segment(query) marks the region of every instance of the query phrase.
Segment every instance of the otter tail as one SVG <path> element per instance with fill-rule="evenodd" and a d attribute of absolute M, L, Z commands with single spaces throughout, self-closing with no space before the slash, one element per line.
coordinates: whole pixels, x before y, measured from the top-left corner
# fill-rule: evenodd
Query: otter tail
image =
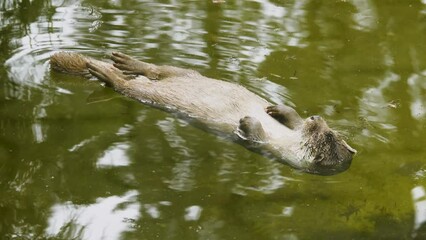
<path fill-rule="evenodd" d="M 86 65 L 89 62 L 97 61 L 95 60 L 77 53 L 65 52 L 57 52 L 51 56 L 50 61 L 51 68 L 56 71 L 74 75 L 78 75 L 88 77 L 92 76 L 91 75 Z"/>

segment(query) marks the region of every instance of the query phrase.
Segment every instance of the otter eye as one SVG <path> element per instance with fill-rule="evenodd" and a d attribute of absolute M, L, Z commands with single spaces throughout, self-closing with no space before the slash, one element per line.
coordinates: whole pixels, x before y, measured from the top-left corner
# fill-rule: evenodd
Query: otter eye
<path fill-rule="evenodd" d="M 320 120 L 322 118 L 318 115 L 314 115 L 308 118 L 313 121 L 318 120 Z"/>

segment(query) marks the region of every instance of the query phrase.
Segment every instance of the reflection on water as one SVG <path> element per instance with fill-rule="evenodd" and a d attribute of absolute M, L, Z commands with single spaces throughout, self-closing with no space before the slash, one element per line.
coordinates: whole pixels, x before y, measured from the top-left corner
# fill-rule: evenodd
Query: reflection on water
<path fill-rule="evenodd" d="M 114 146 L 108 149 L 104 152 L 104 155 L 99 158 L 96 164 L 98 168 L 113 167 L 123 166 L 127 166 L 131 163 L 127 155 L 126 150 L 130 147 L 125 143 L 119 143 Z"/>
<path fill-rule="evenodd" d="M 377 11 L 376 7 L 371 0 L 352 0 L 350 1 L 356 9 L 355 15 L 354 13 L 353 15 L 353 19 L 355 23 L 356 21 L 356 28 L 363 31 L 370 31 L 376 29 L 378 22 L 377 15 Z"/>
<path fill-rule="evenodd" d="M 426 71 L 421 72 L 423 73 L 417 73 L 410 76 L 407 81 L 409 87 L 409 91 L 412 99 L 410 105 L 411 116 L 416 119 L 420 119 L 420 120 L 426 116 L 426 104 L 425 106 L 426 100 L 425 92 L 426 90 Z"/>
<path fill-rule="evenodd" d="M 256 174 L 258 175 L 257 180 L 256 186 L 251 185 L 247 186 L 238 185 L 234 188 L 233 192 L 237 194 L 246 195 L 248 194 L 247 191 L 257 191 L 266 194 L 271 194 L 275 192 L 281 188 L 285 185 L 286 180 L 290 180 L 289 179 L 281 175 L 281 171 L 276 167 L 278 166 L 272 163 L 270 166 L 265 166 L 265 169 L 260 170 Z"/>
<path fill-rule="evenodd" d="M 195 221 L 199 220 L 202 210 L 203 209 L 199 206 L 191 206 L 187 208 L 186 209 L 186 213 L 184 217 L 186 221 Z"/>
<path fill-rule="evenodd" d="M 163 132 L 168 143 L 172 149 L 176 149 L 175 153 L 179 154 L 179 158 L 174 157 L 174 159 L 180 159 L 177 163 L 173 164 L 172 175 L 170 180 L 166 180 L 169 186 L 169 188 L 180 191 L 187 191 L 191 190 L 194 186 L 195 182 L 193 169 L 196 163 L 192 156 L 191 150 L 186 147 L 186 143 L 184 139 L 177 134 L 175 125 L 175 119 L 167 118 L 166 120 L 158 122 L 158 126 Z"/>
<path fill-rule="evenodd" d="M 371 0 L 325 1 L 190 1 L 183 3 L 174 1 L 44 0 L 25 1 L 7 0 L 0 2 L 0 59 L 4 64 L 0 69 L 0 228 L 0 235 L 8 239 L 154 239 L 423 239 L 425 235 L 425 152 L 424 148 L 426 85 L 426 2 L 417 0 L 384 2 Z M 223 137 L 207 133 L 174 116 L 121 97 L 97 82 L 50 72 L 48 61 L 50 55 L 57 50 L 75 51 L 99 58 L 106 58 L 111 51 L 121 51 L 157 64 L 167 64 L 193 68 L 208 76 L 240 84 L 275 103 L 284 103 L 297 108 L 301 115 L 323 114 L 359 151 L 348 171 L 337 176 L 325 177 L 308 175 L 249 151 Z"/>
<path fill-rule="evenodd" d="M 132 219 L 137 220 L 140 216 L 140 203 L 136 201 L 138 195 L 137 191 L 130 191 L 121 196 L 113 196 L 105 198 L 98 198 L 95 203 L 88 205 L 76 205 L 69 202 L 62 204 L 56 204 L 51 207 L 51 215 L 48 221 L 48 226 L 45 233 L 49 236 L 57 236 L 70 239 L 106 239 L 119 239 L 123 233 L 132 229 L 131 224 L 123 220 L 128 219 Z"/>
<path fill-rule="evenodd" d="M 426 193 L 424 187 L 420 186 L 416 186 L 411 190 L 411 194 L 413 199 L 414 204 L 415 216 L 414 223 L 413 236 L 415 237 L 417 236 L 417 232 L 422 225 L 426 224 Z"/>
<path fill-rule="evenodd" d="M 389 100 L 384 96 L 384 90 L 388 88 L 392 83 L 400 80 L 396 74 L 391 73 L 387 73 L 387 76 L 383 76 L 383 81 L 380 82 L 378 86 L 367 89 L 364 90 L 364 94 L 360 100 L 361 111 L 359 115 L 369 123 L 377 127 L 388 130 L 388 131 L 396 129 L 396 126 L 394 126 L 390 123 L 383 122 L 383 120 L 387 120 L 391 119 L 391 115 L 395 112 L 392 108 L 388 107 Z M 377 133 L 377 131 L 371 132 L 371 130 L 367 128 L 363 129 L 363 134 L 369 137 L 374 137 L 381 141 L 386 143 L 390 141 L 384 136 Z"/>

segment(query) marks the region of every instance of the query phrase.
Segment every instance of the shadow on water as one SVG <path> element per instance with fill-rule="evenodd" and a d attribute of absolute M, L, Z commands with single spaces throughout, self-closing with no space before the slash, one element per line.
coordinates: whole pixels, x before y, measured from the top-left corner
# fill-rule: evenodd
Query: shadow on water
<path fill-rule="evenodd" d="M 188 1 L 184 3 L 169 1 L 19 0 L 7 0 L 0 3 L 0 113 L 0 233 L 6 239 L 164 239 L 309 239 L 320 238 L 353 239 L 421 239 L 425 238 L 426 206 L 426 170 L 424 146 L 426 103 L 426 3 L 422 1 L 237 1 Z M 188 125 L 188 121 L 124 98 L 92 81 L 50 72 L 48 62 L 50 55 L 57 50 L 75 51 L 102 58 L 114 49 L 154 63 L 194 68 L 207 76 L 241 84 L 275 103 L 285 103 L 294 107 L 304 116 L 319 114 L 325 117 L 333 128 L 338 129 L 359 152 L 348 171 L 335 176 L 312 176 L 253 153 L 221 136 L 215 136 Z"/>

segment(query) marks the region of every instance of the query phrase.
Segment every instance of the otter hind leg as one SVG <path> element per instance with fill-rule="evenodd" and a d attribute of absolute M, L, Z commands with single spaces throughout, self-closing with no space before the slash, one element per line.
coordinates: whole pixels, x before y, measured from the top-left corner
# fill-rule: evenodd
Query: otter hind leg
<path fill-rule="evenodd" d="M 60 72 L 69 74 L 82 76 L 88 78 L 95 76 L 89 71 L 88 64 L 93 64 L 91 65 L 96 66 L 99 68 L 103 68 L 108 69 L 108 68 L 115 69 L 116 75 L 123 79 L 128 80 L 132 79 L 132 77 L 128 75 L 125 75 L 118 70 L 119 69 L 114 68 L 112 64 L 107 62 L 102 61 L 91 58 L 78 53 L 61 51 L 53 54 L 50 58 L 50 65 L 53 70 Z"/>
<path fill-rule="evenodd" d="M 111 58 L 115 62 L 114 65 L 117 68 L 123 71 L 124 74 L 129 75 L 142 75 L 152 80 L 159 80 L 170 77 L 187 76 L 195 75 L 199 75 L 199 73 L 193 70 L 185 69 L 169 66 L 159 66 L 141 61 L 122 53 L 118 52 L 113 52 Z"/>
<path fill-rule="evenodd" d="M 292 108 L 288 106 L 284 105 L 273 105 L 275 106 L 271 106 L 267 107 L 266 112 L 282 124 L 291 129 L 293 129 L 297 128 L 301 126 L 303 122 L 303 120 L 297 112 Z"/>
<path fill-rule="evenodd" d="M 237 131 L 237 135 L 242 139 L 248 141 L 252 143 L 262 143 L 266 141 L 266 134 L 260 122 L 255 118 L 248 116 L 245 117 L 240 119 L 240 123 Z"/>
<path fill-rule="evenodd" d="M 53 70 L 60 72 L 69 74 L 82 76 L 90 79 L 91 75 L 86 66 L 87 63 L 93 60 L 78 53 L 66 52 L 60 51 L 62 52 L 57 52 L 53 54 L 50 58 L 50 65 Z"/>

